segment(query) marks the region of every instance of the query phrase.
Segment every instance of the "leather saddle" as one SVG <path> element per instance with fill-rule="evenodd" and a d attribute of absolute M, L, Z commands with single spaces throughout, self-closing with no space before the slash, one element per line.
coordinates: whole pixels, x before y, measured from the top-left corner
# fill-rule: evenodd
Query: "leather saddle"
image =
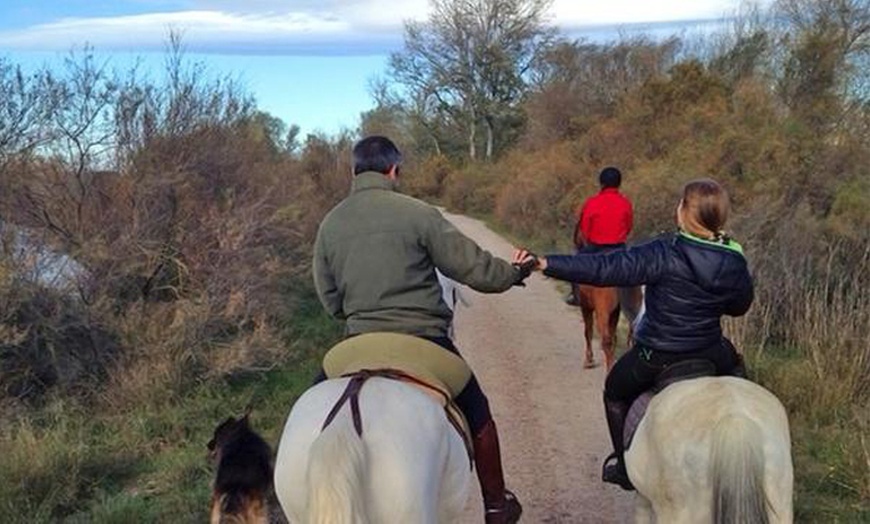
<path fill-rule="evenodd" d="M 461 357 L 428 340 L 410 335 L 396 333 L 376 332 L 353 336 L 341 341 L 328 351 L 323 360 L 323 367 L 327 378 L 350 377 L 350 381 L 343 394 L 332 408 L 324 423 L 323 428 L 328 426 L 345 403 L 350 403 L 354 423 L 357 433 L 362 436 L 362 416 L 359 409 L 358 396 L 364 384 L 369 378 L 378 377 L 405 382 L 430 395 L 444 407 L 447 418 L 463 439 L 471 460 L 473 449 L 470 430 L 467 421 L 453 400 L 464 388 L 472 376 L 471 369 Z"/>
<path fill-rule="evenodd" d="M 670 385 L 685 380 L 708 376 L 717 376 L 716 367 L 712 361 L 700 359 L 689 359 L 669 366 L 659 374 L 653 387 L 639 396 L 632 404 L 629 410 L 624 428 L 624 441 L 625 449 L 629 448 L 633 437 L 654 395 L 660 392 Z"/>

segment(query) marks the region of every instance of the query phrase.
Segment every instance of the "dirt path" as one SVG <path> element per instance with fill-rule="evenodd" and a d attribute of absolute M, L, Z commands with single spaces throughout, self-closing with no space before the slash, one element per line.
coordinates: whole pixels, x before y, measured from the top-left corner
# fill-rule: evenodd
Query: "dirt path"
<path fill-rule="evenodd" d="M 499 295 L 483 295 L 463 287 L 462 294 L 471 304 L 466 307 L 460 305 L 456 317 L 456 336 L 458 346 L 475 371 L 489 399 L 500 434 L 508 487 L 517 494 L 524 506 L 523 523 L 620 523 L 633 521 L 633 495 L 600 481 L 601 460 L 610 451 L 601 404 L 604 373 L 602 366 L 588 371 L 582 367 L 582 327 L 579 310 L 565 305 L 554 283 L 534 274 L 525 286 Z M 457 227 L 495 255 L 509 259 L 513 250 L 512 246 L 477 220 L 444 213 Z M 469 502 L 463 523 L 475 524 L 483 522 L 479 492 L 475 490 Z M 601 353 L 596 351 L 596 360 L 601 361 Z"/>

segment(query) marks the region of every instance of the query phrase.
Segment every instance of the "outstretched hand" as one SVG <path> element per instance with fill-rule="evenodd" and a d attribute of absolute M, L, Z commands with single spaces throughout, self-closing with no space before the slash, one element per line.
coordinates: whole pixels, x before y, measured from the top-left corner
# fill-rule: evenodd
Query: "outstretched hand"
<path fill-rule="evenodd" d="M 542 270 L 546 268 L 546 258 L 539 258 L 538 256 L 524 248 L 518 248 L 513 255 L 512 263 L 524 270 L 530 272 L 538 270 Z"/>

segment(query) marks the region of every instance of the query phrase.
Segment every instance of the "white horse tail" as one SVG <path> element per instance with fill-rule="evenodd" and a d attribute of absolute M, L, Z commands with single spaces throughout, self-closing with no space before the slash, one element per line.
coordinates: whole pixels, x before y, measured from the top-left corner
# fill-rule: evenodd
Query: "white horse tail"
<path fill-rule="evenodd" d="M 308 495 L 306 524 L 368 524 L 363 486 L 363 475 L 366 459 L 364 446 L 352 423 L 349 406 L 344 406 L 336 418 L 327 426 L 313 443 L 309 452 L 307 476 Z"/>
<path fill-rule="evenodd" d="M 731 415 L 719 420 L 713 436 L 711 462 L 713 485 L 713 523 L 718 524 L 768 524 L 767 501 L 764 489 L 764 456 L 762 447 L 763 441 L 761 429 L 755 422 L 744 416 Z"/>

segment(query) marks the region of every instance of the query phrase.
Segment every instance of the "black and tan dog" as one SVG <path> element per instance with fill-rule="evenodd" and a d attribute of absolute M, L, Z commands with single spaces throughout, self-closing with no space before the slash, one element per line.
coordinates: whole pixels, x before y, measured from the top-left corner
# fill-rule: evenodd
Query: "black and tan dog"
<path fill-rule="evenodd" d="M 261 437 L 250 428 L 248 419 L 250 412 L 249 407 L 240 419 L 230 417 L 215 428 L 213 439 L 208 442 L 209 457 L 216 465 L 216 474 L 211 503 L 210 524 L 265 524 L 269 522 L 269 502 L 273 488 L 273 473 L 271 448 Z"/>

